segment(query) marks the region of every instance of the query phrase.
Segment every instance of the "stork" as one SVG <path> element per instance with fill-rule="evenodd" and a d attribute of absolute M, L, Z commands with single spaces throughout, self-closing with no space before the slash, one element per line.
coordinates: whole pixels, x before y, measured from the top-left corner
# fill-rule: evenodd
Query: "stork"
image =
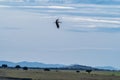
<path fill-rule="evenodd" d="M 60 20 L 58 19 L 56 19 L 55 23 L 57 28 L 59 29 L 60 27 L 59 23 L 62 23 L 58 21 Z"/>

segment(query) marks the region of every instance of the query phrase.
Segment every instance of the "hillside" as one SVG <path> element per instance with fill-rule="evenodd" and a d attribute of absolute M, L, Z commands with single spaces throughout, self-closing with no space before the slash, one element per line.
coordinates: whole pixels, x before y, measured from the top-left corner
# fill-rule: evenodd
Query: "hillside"
<path fill-rule="evenodd" d="M 37 62 L 28 62 L 26 61 L 14 63 L 15 62 L 4 61 L 0 61 L 0 66 L 2 66 L 2 64 L 7 64 L 9 68 L 10 67 L 15 67 L 16 65 L 20 65 L 21 67 L 28 66 L 26 67 L 40 68 L 59 68 L 64 69 L 77 70 L 90 70 L 88 69 L 97 70 L 119 70 L 113 67 L 109 66 L 109 68 L 107 67 L 108 68 L 102 67 L 94 67 L 82 65 L 75 64 L 73 65 L 69 65 L 55 64 L 48 64 Z"/>
<path fill-rule="evenodd" d="M 29 62 L 25 61 L 16 63 L 7 61 L 0 61 L 0 65 L 5 64 L 6 64 L 10 67 L 15 67 L 16 65 L 20 65 L 22 67 L 26 66 L 31 67 L 36 67 L 45 68 L 50 67 L 55 68 L 59 67 L 57 68 L 62 67 L 66 66 L 65 65 L 57 64 L 46 64 L 38 62 Z"/>

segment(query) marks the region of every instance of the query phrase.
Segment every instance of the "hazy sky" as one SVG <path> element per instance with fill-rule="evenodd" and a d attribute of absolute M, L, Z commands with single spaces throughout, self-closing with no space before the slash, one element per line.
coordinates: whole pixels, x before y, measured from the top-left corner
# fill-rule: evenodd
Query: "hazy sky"
<path fill-rule="evenodd" d="M 59 9 L 64 8 L 65 10 L 63 10 L 64 12 L 60 13 L 58 12 L 62 10 L 49 10 L 44 11 L 37 9 L 39 10 L 26 10 L 7 8 L 0 8 L 0 60 L 11 61 L 15 62 L 24 61 L 32 61 L 48 63 L 63 64 L 77 64 L 95 66 L 113 66 L 119 68 L 120 66 L 119 62 L 120 60 L 120 41 L 120 25 L 120 19 L 119 10 L 115 8 L 116 9 L 109 10 L 109 8 L 103 7 L 104 8 L 98 7 L 90 8 L 89 6 L 84 9 L 80 11 L 75 8 L 73 8 L 69 6 L 69 7 L 65 8 L 66 7 L 58 7 Z M 60 18 L 61 22 L 62 20 L 61 28 L 58 30 L 55 25 L 54 22 L 56 18 Z M 90 10 L 93 9 L 92 13 Z M 69 11 L 65 11 L 67 9 Z M 69 15 L 66 14 L 68 13 Z"/>

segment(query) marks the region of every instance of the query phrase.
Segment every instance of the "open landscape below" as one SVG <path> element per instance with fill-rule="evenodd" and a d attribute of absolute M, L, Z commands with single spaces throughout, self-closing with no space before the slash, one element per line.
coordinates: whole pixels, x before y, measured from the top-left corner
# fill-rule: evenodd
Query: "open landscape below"
<path fill-rule="evenodd" d="M 41 69 L 32 69 L 26 70 L 18 69 L 20 70 L 14 69 L 0 69 L 0 75 L 1 77 L 5 77 L 12 78 L 9 80 L 13 79 L 11 80 L 14 80 L 15 77 L 16 79 L 17 80 L 17 78 L 21 80 L 120 80 L 120 72 L 114 71 L 94 71 L 89 74 L 87 72 L 83 71 L 81 71 L 78 73 L 74 70 L 57 70 L 57 71 L 55 70 L 45 71 Z M 1 78 L 0 80 L 2 80 Z"/>

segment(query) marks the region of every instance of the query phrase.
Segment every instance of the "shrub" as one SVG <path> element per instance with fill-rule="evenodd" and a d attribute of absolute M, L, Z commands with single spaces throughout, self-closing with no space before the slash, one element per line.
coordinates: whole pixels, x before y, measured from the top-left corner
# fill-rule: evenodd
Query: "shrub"
<path fill-rule="evenodd" d="M 28 70 L 28 67 L 23 67 L 23 70 Z"/>
<path fill-rule="evenodd" d="M 81 71 L 77 70 L 76 73 L 79 73 Z"/>
<path fill-rule="evenodd" d="M 8 67 L 7 64 L 2 64 L 2 68 L 7 68 Z"/>
<path fill-rule="evenodd" d="M 45 68 L 44 71 L 50 71 L 50 69 L 49 68 Z"/>
<path fill-rule="evenodd" d="M 16 69 L 20 69 L 22 67 L 20 65 L 16 65 L 15 67 Z"/>
<path fill-rule="evenodd" d="M 92 71 L 93 70 L 86 70 L 86 72 L 90 74 Z"/>

